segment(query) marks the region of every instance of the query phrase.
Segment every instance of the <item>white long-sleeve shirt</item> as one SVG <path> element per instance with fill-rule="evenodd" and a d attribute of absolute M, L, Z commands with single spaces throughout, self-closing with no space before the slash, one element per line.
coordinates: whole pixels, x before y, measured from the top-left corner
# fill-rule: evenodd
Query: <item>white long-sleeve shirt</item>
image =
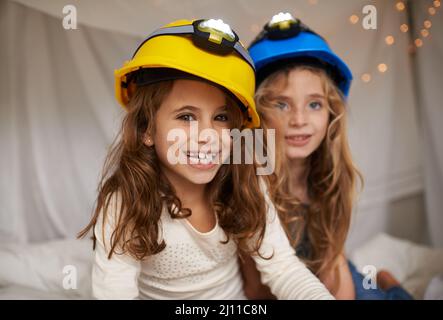
<path fill-rule="evenodd" d="M 161 235 L 166 243 L 166 249 L 139 262 L 127 254 L 121 255 L 115 254 L 108 260 L 110 245 L 109 240 L 115 225 L 115 213 L 119 212 L 119 198 L 113 195 L 107 213 L 104 228 L 102 228 L 103 211 L 95 227 L 97 239 L 92 278 L 93 296 L 99 299 L 215 299 L 223 300 L 245 299 L 237 254 L 236 244 L 231 240 L 226 244 L 220 242 L 226 240 L 226 235 L 217 222 L 214 228 L 205 234 L 195 229 L 187 219 L 172 219 L 164 207 L 161 217 Z M 324 286 L 306 267 L 297 257 L 286 236 L 272 202 L 266 195 L 267 207 L 267 227 L 259 253 L 268 258 L 273 252 L 273 256 L 269 261 L 258 256 L 253 257 L 261 274 L 262 282 L 270 287 L 273 294 L 279 299 L 334 299 Z"/>

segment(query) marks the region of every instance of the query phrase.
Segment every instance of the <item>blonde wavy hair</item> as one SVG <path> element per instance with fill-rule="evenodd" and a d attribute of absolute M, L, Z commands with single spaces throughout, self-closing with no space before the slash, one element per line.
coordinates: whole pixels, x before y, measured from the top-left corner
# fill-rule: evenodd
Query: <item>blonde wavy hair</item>
<path fill-rule="evenodd" d="M 275 90 L 274 84 L 283 79 L 286 87 L 290 72 L 294 70 L 307 70 L 319 76 L 329 105 L 330 116 L 326 136 L 319 146 L 309 157 L 308 187 L 310 198 L 310 205 L 307 211 L 296 198 L 296 205 L 287 210 L 288 202 L 283 198 L 274 197 L 273 201 L 279 206 L 286 207 L 286 210 L 280 210 L 282 220 L 292 244 L 296 247 L 308 238 L 310 246 L 309 256 L 303 259 L 312 272 L 318 276 L 333 271 L 335 274 L 332 292 L 338 290 L 339 278 L 337 261 L 344 248 L 345 243 L 350 225 L 352 211 L 357 189 L 356 186 L 358 179 L 363 186 L 363 177 L 353 163 L 347 136 L 347 116 L 346 107 L 343 96 L 335 84 L 323 69 L 305 65 L 290 64 L 270 75 L 261 83 L 256 93 L 257 108 L 265 128 L 269 126 L 269 118 L 275 110 L 274 102 Z M 283 143 L 280 139 L 277 144 L 276 171 L 277 178 L 286 194 L 290 192 L 290 172 L 285 154 Z"/>

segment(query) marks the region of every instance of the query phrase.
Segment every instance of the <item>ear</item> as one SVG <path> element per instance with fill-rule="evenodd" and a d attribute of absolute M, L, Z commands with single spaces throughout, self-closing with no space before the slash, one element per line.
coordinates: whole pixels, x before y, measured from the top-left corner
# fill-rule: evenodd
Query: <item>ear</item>
<path fill-rule="evenodd" d="M 152 147 L 154 144 L 154 142 L 151 136 L 152 135 L 146 134 L 145 135 L 144 144 L 149 147 Z"/>

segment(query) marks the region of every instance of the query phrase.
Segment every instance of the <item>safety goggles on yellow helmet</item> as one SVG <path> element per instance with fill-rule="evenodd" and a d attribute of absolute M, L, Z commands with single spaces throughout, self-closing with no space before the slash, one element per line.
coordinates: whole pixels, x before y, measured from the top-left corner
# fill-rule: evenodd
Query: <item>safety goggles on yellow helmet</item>
<path fill-rule="evenodd" d="M 126 107 L 131 97 L 132 90 L 128 90 L 131 82 L 140 85 L 166 80 L 182 78 L 197 78 L 208 81 L 230 93 L 239 103 L 240 108 L 246 113 L 245 127 L 258 127 L 260 123 L 254 101 L 255 80 L 254 65 L 247 51 L 240 42 L 236 33 L 223 21 L 210 19 L 193 21 L 183 20 L 177 21 L 155 31 L 142 42 L 135 52 L 131 60 L 125 62 L 123 67 L 115 72 L 115 81 L 116 97 L 122 106 Z M 176 69 L 163 72 L 168 69 Z"/>

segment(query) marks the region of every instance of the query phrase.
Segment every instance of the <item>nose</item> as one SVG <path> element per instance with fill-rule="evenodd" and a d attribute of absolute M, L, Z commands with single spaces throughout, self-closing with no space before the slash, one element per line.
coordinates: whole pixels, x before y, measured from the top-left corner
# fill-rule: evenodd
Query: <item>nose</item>
<path fill-rule="evenodd" d="M 213 123 L 212 119 L 207 119 L 199 122 L 199 135 L 198 140 L 199 144 L 206 144 L 210 143 L 212 144 L 216 142 L 218 138 L 218 135 Z"/>
<path fill-rule="evenodd" d="M 302 108 L 294 108 L 291 112 L 289 116 L 289 125 L 292 127 L 302 127 L 307 124 L 307 115 L 305 114 L 305 110 Z"/>

